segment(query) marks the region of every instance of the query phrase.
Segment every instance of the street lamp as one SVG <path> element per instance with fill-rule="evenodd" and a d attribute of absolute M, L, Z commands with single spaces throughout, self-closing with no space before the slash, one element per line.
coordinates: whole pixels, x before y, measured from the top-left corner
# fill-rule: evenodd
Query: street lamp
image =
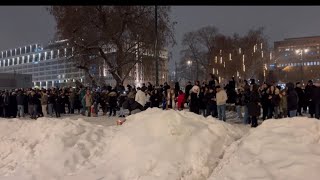
<path fill-rule="evenodd" d="M 189 60 L 187 62 L 188 67 L 189 65 L 190 74 L 190 78 L 192 81 L 192 77 L 191 79 L 192 75 L 191 66 L 192 66 L 192 62 L 193 61 Z"/>
<path fill-rule="evenodd" d="M 301 58 L 300 61 L 301 59 L 301 64 L 300 69 L 301 67 L 300 71 L 301 69 L 301 80 L 303 83 L 303 65 L 304 67 L 303 58 L 303 53 L 305 53 L 309 52 L 309 49 L 305 48 L 307 49 L 298 49 L 294 52 L 302 57 Z"/>

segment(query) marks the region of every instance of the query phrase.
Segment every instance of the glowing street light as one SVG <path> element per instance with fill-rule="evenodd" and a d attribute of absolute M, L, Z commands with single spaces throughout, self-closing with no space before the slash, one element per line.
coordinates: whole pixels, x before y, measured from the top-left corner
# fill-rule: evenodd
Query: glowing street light
<path fill-rule="evenodd" d="M 301 80 L 303 83 L 303 67 L 305 64 L 303 62 L 303 53 L 305 53 L 309 52 L 309 49 L 307 48 L 303 49 L 299 49 L 295 50 L 295 52 L 296 54 L 301 56 L 301 60 L 300 58 L 301 62 L 301 67 L 300 65 L 301 69 L 300 68 L 301 71 Z"/>
<path fill-rule="evenodd" d="M 187 63 L 190 67 L 191 63 L 192 65 L 192 61 L 188 60 Z"/>

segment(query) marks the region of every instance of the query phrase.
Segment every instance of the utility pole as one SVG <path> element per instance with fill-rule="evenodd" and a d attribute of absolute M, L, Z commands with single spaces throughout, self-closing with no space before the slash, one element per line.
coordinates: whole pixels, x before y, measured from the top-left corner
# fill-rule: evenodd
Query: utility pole
<path fill-rule="evenodd" d="M 158 34 L 157 30 L 158 22 L 157 8 L 157 4 L 155 7 L 155 42 L 154 53 L 156 68 L 156 86 L 159 86 L 159 69 L 158 54 L 157 48 Z"/>

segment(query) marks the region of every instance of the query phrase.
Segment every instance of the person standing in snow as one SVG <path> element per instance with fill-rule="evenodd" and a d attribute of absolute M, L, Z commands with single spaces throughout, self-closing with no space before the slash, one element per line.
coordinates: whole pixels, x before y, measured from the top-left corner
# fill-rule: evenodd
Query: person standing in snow
<path fill-rule="evenodd" d="M 295 117 L 297 115 L 298 103 L 299 102 L 298 95 L 294 88 L 294 84 L 290 82 L 286 84 L 287 88 L 287 102 L 288 108 L 287 108 L 289 112 L 289 117 Z"/>
<path fill-rule="evenodd" d="M 189 104 L 189 98 L 190 92 L 193 86 L 192 87 L 190 80 L 185 88 L 185 101 L 187 104 L 188 106 Z"/>
<path fill-rule="evenodd" d="M 314 117 L 315 109 L 314 102 L 313 104 L 312 98 L 312 94 L 313 90 L 315 87 L 313 83 L 313 81 L 309 80 L 307 86 L 305 88 L 305 98 L 306 106 L 308 106 L 304 109 L 309 109 L 309 113 L 312 119 Z"/>
<path fill-rule="evenodd" d="M 250 88 L 250 97 L 248 105 L 248 113 L 251 118 L 251 127 L 256 127 L 258 126 L 258 122 L 257 119 L 260 115 L 261 111 L 260 102 L 260 96 L 258 90 L 258 86 L 256 84 L 252 84 Z"/>
<path fill-rule="evenodd" d="M 93 100 L 90 90 L 87 90 L 86 94 L 83 99 L 84 99 L 86 110 L 87 108 L 88 113 L 88 117 L 92 116 L 91 115 L 91 108 L 93 101 Z"/>
<path fill-rule="evenodd" d="M 199 100 L 200 102 L 199 97 L 200 89 L 198 85 L 194 85 L 191 90 L 190 99 L 189 105 L 190 109 L 190 113 L 191 112 L 198 114 L 200 113 L 199 110 L 199 104 L 200 104 Z"/>
<path fill-rule="evenodd" d="M 315 109 L 315 118 L 319 119 L 320 117 L 320 84 L 318 83 L 313 84 L 316 86 L 313 88 L 312 95 L 312 101 L 314 105 Z"/>
<path fill-rule="evenodd" d="M 157 89 L 156 89 L 153 91 L 152 92 L 150 99 L 151 104 L 151 108 L 159 108 L 159 106 L 161 98 L 159 94 Z"/>
<path fill-rule="evenodd" d="M 24 95 L 22 91 L 20 89 L 18 92 L 17 98 L 16 96 L 17 101 L 18 115 L 18 117 L 24 117 Z"/>
<path fill-rule="evenodd" d="M 226 102 L 228 99 L 227 95 L 225 90 L 218 85 L 219 86 L 216 86 L 217 91 L 216 98 L 218 112 L 218 116 L 219 120 L 227 121 L 226 120 Z"/>
<path fill-rule="evenodd" d="M 288 114 L 287 107 L 287 100 L 286 91 L 284 90 L 282 90 L 280 94 L 280 117 L 282 118 L 286 118 Z"/>
<path fill-rule="evenodd" d="M 201 115 L 202 113 L 205 118 L 206 116 L 206 111 L 207 107 L 206 106 L 208 102 L 206 95 L 208 92 L 208 88 L 206 87 L 201 87 L 200 90 L 199 98 L 200 102 L 199 106 L 200 112 Z"/>
<path fill-rule="evenodd" d="M 182 90 L 179 90 L 179 94 L 177 100 L 177 106 L 179 111 L 183 110 L 184 109 L 185 95 Z"/>
<path fill-rule="evenodd" d="M 113 116 L 116 116 L 117 99 L 117 94 L 115 89 L 113 89 L 108 95 L 109 99 L 108 97 L 108 102 L 110 107 L 108 108 L 110 108 L 109 111 L 109 117 L 111 117 L 113 111 Z"/>
<path fill-rule="evenodd" d="M 242 101 L 243 97 L 242 99 L 243 94 L 242 91 L 243 91 L 241 87 L 239 87 L 237 91 L 236 102 L 235 102 L 237 114 L 239 119 L 240 119 L 244 118 L 242 116 L 242 111 L 243 103 Z"/>
<path fill-rule="evenodd" d="M 137 90 L 138 88 L 138 90 L 135 96 L 135 101 L 139 103 L 142 107 L 144 107 L 146 103 L 146 95 L 142 90 L 142 89 L 138 87 Z"/>
<path fill-rule="evenodd" d="M 303 89 L 301 88 L 301 84 L 302 83 L 298 82 L 297 81 L 295 91 L 297 92 L 299 100 L 298 104 L 297 115 L 302 116 L 302 110 L 304 102 L 305 96 Z"/>
<path fill-rule="evenodd" d="M 277 119 L 279 118 L 280 106 L 279 108 L 280 104 L 280 99 L 281 101 L 280 96 L 280 92 L 278 88 L 277 89 L 276 87 L 275 92 L 272 98 L 272 102 L 274 109 L 274 118 Z"/>
<path fill-rule="evenodd" d="M 47 90 L 43 90 L 41 96 L 41 109 L 42 107 L 43 116 L 45 117 L 47 116 L 47 112 L 49 111 L 47 111 L 48 97 L 46 91 Z"/>

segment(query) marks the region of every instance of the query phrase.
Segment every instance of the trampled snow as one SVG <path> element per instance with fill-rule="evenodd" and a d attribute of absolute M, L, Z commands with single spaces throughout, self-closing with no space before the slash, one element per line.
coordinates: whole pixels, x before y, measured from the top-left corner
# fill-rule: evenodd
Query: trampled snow
<path fill-rule="evenodd" d="M 292 180 L 320 180 L 320 121 L 318 120 L 307 118 L 297 117 L 297 118 L 278 120 L 267 120 L 259 127 L 250 131 L 247 136 L 234 143 L 227 149 L 223 159 L 215 170 L 211 176 L 210 180 Z"/>
<path fill-rule="evenodd" d="M 142 180 L 195 179 L 207 179 L 222 157 L 226 148 L 233 142 L 241 138 L 244 133 L 241 128 L 210 118 L 206 118 L 189 112 L 167 111 L 156 109 L 148 109 L 148 110 L 128 117 L 123 126 L 102 126 L 81 120 L 45 118 L 40 118 L 36 120 L 0 120 L 0 180 L 108 180 L 125 180 L 138 179 Z"/>

